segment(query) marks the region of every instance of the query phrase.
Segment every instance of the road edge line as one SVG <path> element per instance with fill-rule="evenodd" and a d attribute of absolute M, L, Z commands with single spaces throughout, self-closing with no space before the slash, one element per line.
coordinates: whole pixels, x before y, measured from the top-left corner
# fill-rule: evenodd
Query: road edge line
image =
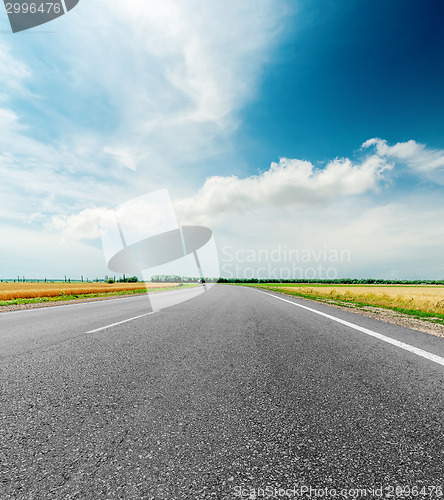
<path fill-rule="evenodd" d="M 393 345 L 441 365 L 444 366 L 444 358 L 437 355 L 386 336 L 378 333 L 372 330 L 368 329 L 347 321 L 317 310 L 277 296 L 257 289 L 253 289 L 256 291 L 274 298 L 291 304 L 327 318 L 361 332 Z"/>

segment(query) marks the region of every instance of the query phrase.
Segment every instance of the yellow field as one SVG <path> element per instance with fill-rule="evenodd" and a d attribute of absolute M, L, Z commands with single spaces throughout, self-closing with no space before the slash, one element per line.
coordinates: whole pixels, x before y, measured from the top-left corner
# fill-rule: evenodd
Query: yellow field
<path fill-rule="evenodd" d="M 148 285 L 148 291 L 163 288 L 174 288 L 179 286 L 175 283 L 146 283 L 141 282 L 131 283 L 114 283 L 110 284 L 101 282 L 97 283 L 62 283 L 58 282 L 54 283 L 35 282 L 37 283 L 0 282 L 0 300 L 4 301 L 23 298 L 24 299 L 47 297 L 53 297 L 65 295 L 72 295 L 104 293 L 127 291 L 141 289 Z"/>
<path fill-rule="evenodd" d="M 425 313 L 443 315 L 444 313 L 444 286 L 437 286 L 427 285 L 423 286 L 409 285 L 391 285 L 381 286 L 375 285 L 357 286 L 293 286 L 274 284 L 265 287 L 281 291 L 285 293 L 336 301 L 353 302 L 372 305 L 378 307 L 399 308 L 403 309 L 420 311 Z"/>

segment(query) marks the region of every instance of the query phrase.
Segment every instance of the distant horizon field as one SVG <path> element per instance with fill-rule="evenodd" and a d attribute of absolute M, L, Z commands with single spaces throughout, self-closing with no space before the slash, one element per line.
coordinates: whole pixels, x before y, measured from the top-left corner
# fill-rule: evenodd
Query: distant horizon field
<path fill-rule="evenodd" d="M 352 305 L 358 307 L 376 307 L 389 309 L 419 318 L 444 323 L 444 285 L 416 285 L 402 284 L 398 285 L 358 284 L 354 285 L 340 284 L 336 285 L 320 284 L 312 284 L 269 283 L 265 284 L 251 284 L 245 285 L 285 294 L 338 305 Z"/>

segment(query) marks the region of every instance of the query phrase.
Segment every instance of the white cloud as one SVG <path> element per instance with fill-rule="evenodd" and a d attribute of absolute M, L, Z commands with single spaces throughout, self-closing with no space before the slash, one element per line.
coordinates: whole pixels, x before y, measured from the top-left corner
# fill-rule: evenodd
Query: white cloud
<path fill-rule="evenodd" d="M 67 238 L 80 239 L 95 239 L 101 236 L 100 226 L 106 232 L 114 230 L 118 221 L 121 230 L 125 235 L 126 243 L 130 244 L 141 239 L 141 237 L 147 237 L 158 234 L 164 231 L 169 231 L 178 227 L 178 223 L 169 198 L 167 189 L 154 192 L 128 201 L 116 207 L 109 208 L 105 207 L 97 207 L 83 210 L 75 214 L 53 216 L 46 225 L 50 230 L 61 233 L 63 239 Z M 33 214 L 33 216 L 41 216 L 41 214 Z"/>
<path fill-rule="evenodd" d="M 210 177 L 195 196 L 175 203 L 182 221 L 212 224 L 211 221 L 228 212 L 241 213 L 247 211 L 253 211 L 258 208 L 270 206 L 300 208 L 323 205 L 341 197 L 361 194 L 378 188 L 378 181 L 385 170 L 390 169 L 391 165 L 377 156 L 372 156 L 357 164 L 348 159 L 337 159 L 328 163 L 324 169 L 315 168 L 310 162 L 293 159 L 281 159 L 279 163 L 272 163 L 271 168 L 261 174 L 243 179 L 234 176 L 228 177 Z"/>
<path fill-rule="evenodd" d="M 444 170 L 444 150 L 429 148 L 425 145 L 412 140 L 405 142 L 400 142 L 390 146 L 387 141 L 377 138 L 366 140 L 362 146 L 364 148 L 375 147 L 377 154 L 381 157 L 397 160 L 404 163 L 412 169 L 420 173 L 434 173 L 439 170 Z"/>
<path fill-rule="evenodd" d="M 97 207 L 95 208 L 83 210 L 76 214 L 70 215 L 63 215 L 53 216 L 48 224 L 49 229 L 56 231 L 62 235 L 62 240 L 69 239 L 95 239 L 100 237 L 100 223 L 102 219 L 112 216 L 113 212 L 105 207 Z"/>

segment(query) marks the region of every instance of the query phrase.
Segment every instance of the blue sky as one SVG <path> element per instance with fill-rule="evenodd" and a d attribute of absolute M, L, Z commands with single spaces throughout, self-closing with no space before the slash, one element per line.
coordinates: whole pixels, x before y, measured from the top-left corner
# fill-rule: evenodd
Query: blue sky
<path fill-rule="evenodd" d="M 0 213 L 0 278 L 15 277 L 103 276 L 107 271 L 98 228 L 101 216 L 121 203 L 159 188 L 168 188 L 181 223 L 203 224 L 213 228 L 226 275 L 233 273 L 233 259 L 222 259 L 238 250 L 250 252 L 250 262 L 238 262 L 251 273 L 262 263 L 255 256 L 286 247 L 315 256 L 320 249 L 343 251 L 351 257 L 340 263 L 322 262 L 332 275 L 392 278 L 444 278 L 443 188 L 444 184 L 444 36 L 441 25 L 444 7 L 439 1 L 354 1 L 291 0 L 237 1 L 167 0 L 161 3 L 142 0 L 109 3 L 104 0 L 82 1 L 69 14 L 33 30 L 12 35 L 6 14 L 0 16 Z M 288 262 L 283 254 L 278 266 L 303 273 L 320 262 Z"/>
<path fill-rule="evenodd" d="M 263 161 L 265 154 L 270 161 L 282 156 L 320 160 L 345 155 L 350 155 L 369 137 L 383 137 L 392 143 L 413 139 L 440 148 L 444 147 L 444 136 L 442 132 L 444 72 L 444 38 L 440 24 L 444 11 L 443 2 L 384 1 L 327 2 L 316 0 L 301 3 L 287 37 L 276 51 L 273 62 L 264 74 L 260 84 L 260 102 L 254 102 L 247 106 L 244 115 L 244 137 L 256 139 L 262 149 L 259 161 Z"/>

